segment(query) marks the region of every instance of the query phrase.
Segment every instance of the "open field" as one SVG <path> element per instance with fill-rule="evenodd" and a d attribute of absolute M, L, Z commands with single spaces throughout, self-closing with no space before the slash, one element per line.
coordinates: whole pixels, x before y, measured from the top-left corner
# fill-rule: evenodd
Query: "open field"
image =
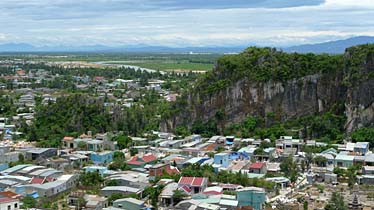
<path fill-rule="evenodd" d="M 9 56 L 14 58 L 32 61 L 55 62 L 81 61 L 84 62 L 98 62 L 108 64 L 123 64 L 164 71 L 186 72 L 187 71 L 204 72 L 212 70 L 217 59 L 222 54 L 175 54 L 153 53 L 122 53 L 114 54 L 116 53 L 93 54 L 61 54 L 53 53 L 47 54 L 38 53 L 34 54 L 16 54 L 8 55 L 0 54 L 0 57 L 5 56 L 9 58 Z"/>
<path fill-rule="evenodd" d="M 169 61 L 163 61 L 157 60 L 159 61 L 155 61 L 147 60 L 149 61 L 144 61 L 140 62 L 136 61 L 118 62 L 106 62 L 109 64 L 123 64 L 137 66 L 145 68 L 153 69 L 163 71 L 174 71 L 178 72 L 185 71 L 211 71 L 214 65 L 213 63 L 194 63 L 186 61 L 184 61 L 180 62 L 180 61 L 176 62 L 171 60 Z"/>

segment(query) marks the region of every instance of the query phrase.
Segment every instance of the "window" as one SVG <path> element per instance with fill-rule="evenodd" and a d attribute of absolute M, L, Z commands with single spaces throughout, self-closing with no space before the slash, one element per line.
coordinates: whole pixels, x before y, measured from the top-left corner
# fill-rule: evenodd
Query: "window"
<path fill-rule="evenodd" d="M 11 205 L 8 205 L 7 209 L 8 207 L 8 210 L 11 210 Z"/>
<path fill-rule="evenodd" d="M 14 208 L 18 208 L 18 204 L 16 202 L 14 205 Z"/>

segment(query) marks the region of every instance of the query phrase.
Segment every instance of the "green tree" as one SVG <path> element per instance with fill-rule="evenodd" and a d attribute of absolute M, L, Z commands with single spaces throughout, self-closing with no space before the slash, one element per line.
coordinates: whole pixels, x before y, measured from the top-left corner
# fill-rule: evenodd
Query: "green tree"
<path fill-rule="evenodd" d="M 108 199 L 108 201 L 111 205 L 113 202 L 113 201 L 124 198 L 125 196 L 123 194 L 119 193 L 114 193 L 110 195 Z"/>
<path fill-rule="evenodd" d="M 308 210 L 308 201 L 304 201 L 303 204 L 303 210 Z"/>
<path fill-rule="evenodd" d="M 297 163 L 293 160 L 292 155 L 281 161 L 280 168 L 281 170 L 285 175 L 287 177 L 291 180 L 290 181 L 294 183 L 297 179 L 298 175 L 298 170 Z"/>
<path fill-rule="evenodd" d="M 106 186 L 118 186 L 118 181 L 116 180 L 110 180 L 106 182 Z"/>
<path fill-rule="evenodd" d="M 79 177 L 79 182 L 82 186 L 89 187 L 100 187 L 104 180 L 98 172 L 82 172 Z"/>
<path fill-rule="evenodd" d="M 125 158 L 124 153 L 120 151 L 114 151 L 113 158 L 114 160 L 119 159 L 120 160 L 124 160 Z"/>
<path fill-rule="evenodd" d="M 365 142 L 366 141 L 370 143 L 370 147 L 373 148 L 374 146 L 374 128 L 360 128 L 356 130 L 352 133 L 352 137 L 351 135 L 353 141 L 361 142 Z"/>
<path fill-rule="evenodd" d="M 322 156 L 317 156 L 314 158 L 314 162 L 320 167 L 325 167 L 327 162 L 327 158 Z"/>
<path fill-rule="evenodd" d="M 125 135 L 121 134 L 114 138 L 115 141 L 117 141 L 118 146 L 120 150 L 127 148 L 129 148 L 130 147 L 132 143 L 132 139 L 129 137 Z"/>
<path fill-rule="evenodd" d="M 130 155 L 133 156 L 137 154 L 138 154 L 138 150 L 135 148 L 130 148 Z"/>
<path fill-rule="evenodd" d="M 183 200 L 186 196 L 185 192 L 180 190 L 175 190 L 173 191 L 173 195 L 172 197 L 174 202 L 177 203 L 178 203 Z"/>
<path fill-rule="evenodd" d="M 165 187 L 162 185 L 157 185 L 155 186 L 150 186 L 145 188 L 143 192 L 143 196 L 147 197 L 148 196 L 151 201 L 151 202 L 154 207 L 158 207 L 157 206 L 158 197 L 162 191 L 162 189 Z"/>
<path fill-rule="evenodd" d="M 35 198 L 28 196 L 27 196 L 23 198 L 22 201 L 23 204 L 21 208 L 27 209 L 31 208 L 35 208 L 36 206 L 36 202 L 37 202 Z"/>
<path fill-rule="evenodd" d="M 333 191 L 332 196 L 329 201 L 325 208 L 325 210 L 348 210 L 348 208 L 344 201 L 344 200 L 343 196 L 339 193 L 338 192 L 334 192 Z"/>
<path fill-rule="evenodd" d="M 24 164 L 25 162 L 25 158 L 23 154 L 19 154 L 18 157 L 18 161 L 20 164 Z"/>
<path fill-rule="evenodd" d="M 78 145 L 77 145 L 79 149 L 84 150 L 88 149 L 87 148 L 87 143 L 83 141 L 78 142 Z"/>

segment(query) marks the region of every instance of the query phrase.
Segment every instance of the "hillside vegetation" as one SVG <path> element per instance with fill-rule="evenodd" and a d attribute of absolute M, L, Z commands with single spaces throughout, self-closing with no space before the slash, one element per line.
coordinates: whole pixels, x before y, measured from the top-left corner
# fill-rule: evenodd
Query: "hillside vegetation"
<path fill-rule="evenodd" d="M 349 48 L 343 55 L 285 53 L 272 48 L 263 48 L 251 47 L 236 55 L 226 55 L 218 59 L 214 70 L 209 72 L 198 80 L 194 87 L 176 102 L 170 112 L 165 114 L 161 126 L 162 130 L 179 130 L 183 127 L 192 131 L 197 131 L 209 134 L 216 132 L 224 134 L 233 134 L 246 137 L 251 136 L 266 137 L 275 136 L 281 134 L 301 135 L 307 138 L 315 138 L 327 141 L 340 141 L 359 127 L 373 127 L 374 104 L 374 44 L 368 44 Z M 359 135 L 356 131 L 356 138 L 369 135 L 370 131 L 361 129 Z M 254 119 L 254 126 L 248 126 L 248 119 Z"/>

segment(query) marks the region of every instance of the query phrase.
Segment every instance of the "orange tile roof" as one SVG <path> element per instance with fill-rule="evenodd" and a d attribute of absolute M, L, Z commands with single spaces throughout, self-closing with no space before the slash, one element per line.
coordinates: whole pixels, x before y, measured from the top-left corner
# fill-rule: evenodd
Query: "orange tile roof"
<path fill-rule="evenodd" d="M 73 141 L 74 139 L 74 137 L 65 136 L 63 139 L 63 141 Z"/>

